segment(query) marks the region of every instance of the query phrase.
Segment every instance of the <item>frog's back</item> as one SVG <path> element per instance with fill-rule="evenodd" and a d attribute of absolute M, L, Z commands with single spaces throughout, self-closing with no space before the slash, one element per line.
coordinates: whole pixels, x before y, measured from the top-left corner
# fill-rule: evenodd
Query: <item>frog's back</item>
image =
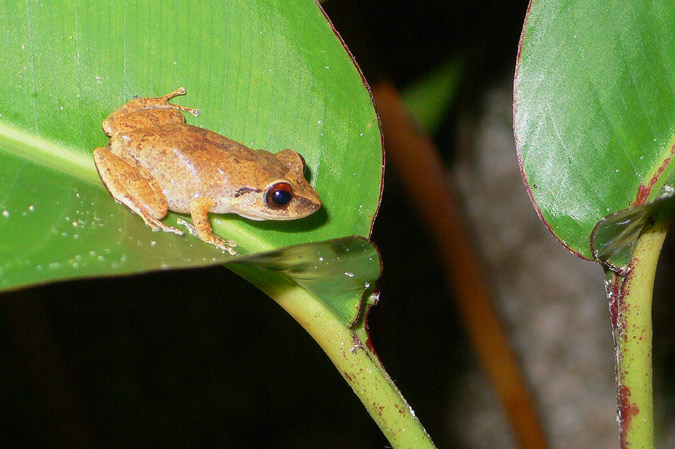
<path fill-rule="evenodd" d="M 229 152 L 231 156 L 246 159 L 255 159 L 255 152 L 242 144 L 212 131 L 187 124 L 169 124 L 141 130 L 126 134 L 131 141 L 143 141 L 140 150 L 175 149 L 186 153 L 199 152 L 205 149 L 209 151 L 218 150 Z"/>
<path fill-rule="evenodd" d="M 114 152 L 129 155 L 152 172 L 152 166 L 161 161 L 162 165 L 171 164 L 179 165 L 186 164 L 205 171 L 210 167 L 218 167 L 225 168 L 230 165 L 232 160 L 253 161 L 257 159 L 257 152 L 233 140 L 208 130 L 185 124 L 170 124 L 156 127 L 131 131 L 119 136 L 112 137 L 110 145 Z"/>

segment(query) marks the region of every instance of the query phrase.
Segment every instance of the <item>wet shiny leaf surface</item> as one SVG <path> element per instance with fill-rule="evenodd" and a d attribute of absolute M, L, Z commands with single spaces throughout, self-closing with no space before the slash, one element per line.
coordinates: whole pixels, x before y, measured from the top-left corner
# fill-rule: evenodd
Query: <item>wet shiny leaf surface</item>
<path fill-rule="evenodd" d="M 237 241 L 243 254 L 354 235 L 368 237 L 378 207 L 382 172 L 382 147 L 377 117 L 360 74 L 318 6 L 306 1 L 252 2 L 237 0 L 209 3 L 188 0 L 178 7 L 158 1 L 97 3 L 91 2 L 27 2 L 0 1 L 0 49 L 3 55 L 0 89 L 0 290 L 75 277 L 113 275 L 226 262 L 231 257 L 193 237 L 153 232 L 125 207 L 114 202 L 98 178 L 91 155 L 94 148 L 108 143 L 100 121 L 134 95 L 158 96 L 184 85 L 189 93 L 174 102 L 201 109 L 200 117 L 187 117 L 189 123 L 219 132 L 248 146 L 276 151 L 291 147 L 303 155 L 308 165 L 308 178 L 322 197 L 324 208 L 305 220 L 284 222 L 253 222 L 233 216 L 211 217 L 215 233 Z M 175 225 L 178 214 L 168 214 L 167 222 Z"/>
<path fill-rule="evenodd" d="M 595 225 L 607 215 L 656 198 L 672 173 L 673 137 L 675 133 L 675 10 L 670 2 L 663 0 L 652 2 L 624 2 L 608 8 L 606 2 L 581 0 L 566 1 L 534 0 L 531 4 L 522 38 L 515 83 L 515 129 L 519 159 L 530 196 L 542 219 L 561 243 L 580 256 L 592 259 L 590 237 Z"/>

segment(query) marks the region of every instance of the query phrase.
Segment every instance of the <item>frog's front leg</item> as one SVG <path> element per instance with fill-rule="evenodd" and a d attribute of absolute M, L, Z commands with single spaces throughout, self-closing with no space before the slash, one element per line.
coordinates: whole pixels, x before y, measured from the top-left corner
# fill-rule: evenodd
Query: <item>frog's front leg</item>
<path fill-rule="evenodd" d="M 190 212 L 194 227 L 190 231 L 194 231 L 198 238 L 205 242 L 209 243 L 227 252 L 232 255 L 238 255 L 237 251 L 234 249 L 237 245 L 235 241 L 231 240 L 226 240 L 214 234 L 208 218 L 208 211 L 214 206 L 214 202 L 211 198 L 205 197 L 200 197 L 190 202 L 189 206 Z"/>
<path fill-rule="evenodd" d="M 155 231 L 162 231 L 182 235 L 184 232 L 160 222 L 166 215 L 168 207 L 166 198 L 157 184 L 149 173 L 141 167 L 136 167 L 111 151 L 106 147 L 99 147 L 94 152 L 94 159 L 97 170 L 106 187 L 115 199 L 126 206 L 141 217 L 145 223 Z"/>
<path fill-rule="evenodd" d="M 162 125 L 172 123 L 185 123 L 185 118 L 181 111 L 189 113 L 197 117 L 200 112 L 196 109 L 169 103 L 169 100 L 177 96 L 186 95 L 186 89 L 182 87 L 170 93 L 161 97 L 154 98 L 140 97 L 135 98 L 126 103 L 113 112 L 110 116 L 103 121 L 102 125 L 105 133 L 110 136 L 140 129 L 156 127 Z"/>

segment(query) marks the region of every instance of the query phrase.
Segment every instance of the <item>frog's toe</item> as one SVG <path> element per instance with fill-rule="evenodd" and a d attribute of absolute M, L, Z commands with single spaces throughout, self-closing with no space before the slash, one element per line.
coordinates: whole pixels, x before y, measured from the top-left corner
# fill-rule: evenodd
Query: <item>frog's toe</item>
<path fill-rule="evenodd" d="M 152 230 L 156 232 L 160 231 L 165 232 L 172 233 L 180 236 L 184 235 L 184 231 L 167 225 L 162 222 L 151 217 L 143 217 L 145 222 Z"/>
<path fill-rule="evenodd" d="M 177 224 L 178 224 L 185 227 L 191 235 L 197 236 L 197 233 L 194 226 L 193 225 L 182 218 L 177 218 Z"/>
<path fill-rule="evenodd" d="M 238 256 L 239 254 L 235 248 L 233 247 L 237 247 L 235 243 L 233 246 L 223 245 L 216 245 L 218 248 L 229 253 L 230 255 L 234 256 Z M 229 242 L 233 242 L 231 241 L 226 241 Z"/>
<path fill-rule="evenodd" d="M 221 250 L 225 251 L 234 256 L 239 255 L 235 248 L 238 246 L 234 240 L 226 240 L 214 234 L 210 234 L 212 235 L 207 239 L 201 239 L 212 244 Z"/>
<path fill-rule="evenodd" d="M 159 98 L 164 100 L 167 101 L 177 96 L 181 96 L 186 94 L 186 88 L 181 86 L 173 91 Z"/>

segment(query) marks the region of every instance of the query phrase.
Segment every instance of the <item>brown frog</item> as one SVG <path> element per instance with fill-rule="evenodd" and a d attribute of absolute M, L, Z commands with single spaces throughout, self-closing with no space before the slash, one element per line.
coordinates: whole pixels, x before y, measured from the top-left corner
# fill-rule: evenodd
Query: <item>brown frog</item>
<path fill-rule="evenodd" d="M 289 148 L 274 154 L 264 150 L 254 150 L 214 132 L 186 124 L 183 111 L 199 116 L 199 110 L 169 103 L 170 99 L 187 93 L 182 87 L 164 96 L 156 98 L 135 98 L 114 111 L 103 123 L 103 129 L 110 138 L 108 146 L 94 149 L 94 160 L 101 179 L 114 198 L 140 216 L 153 231 L 163 231 L 183 235 L 182 231 L 161 222 L 168 210 L 190 214 L 194 224 L 187 228 L 202 240 L 234 255 L 236 243 L 213 234 L 208 215 L 234 213 L 251 220 L 293 220 L 308 216 L 322 207 L 320 197 L 304 177 L 305 163 L 301 155 Z"/>

